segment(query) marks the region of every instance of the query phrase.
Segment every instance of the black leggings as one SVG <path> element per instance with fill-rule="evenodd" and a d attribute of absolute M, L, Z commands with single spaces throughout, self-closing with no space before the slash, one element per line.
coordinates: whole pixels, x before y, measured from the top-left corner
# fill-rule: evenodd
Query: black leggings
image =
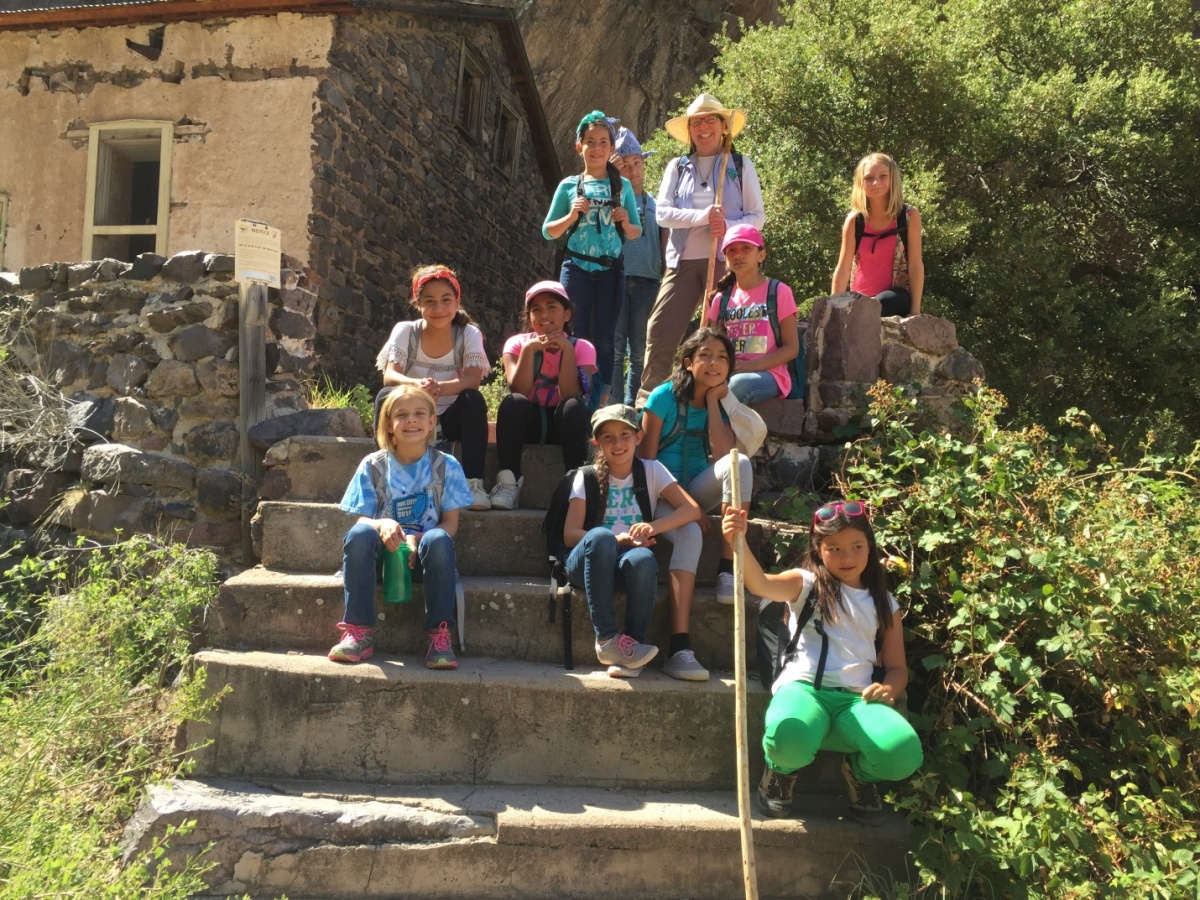
<path fill-rule="evenodd" d="M 875 297 L 881 303 L 881 317 L 900 316 L 907 317 L 911 308 L 911 294 L 907 289 L 894 286 L 880 293 Z"/>
<path fill-rule="evenodd" d="M 569 399 L 552 408 L 541 407 L 523 394 L 510 394 L 502 400 L 497 414 L 496 437 L 499 468 L 511 470 L 516 478 L 520 478 L 522 449 L 526 443 L 561 444 L 565 469 L 575 468 L 585 463 L 589 431 L 589 415 L 585 402 L 576 398 Z"/>
<path fill-rule="evenodd" d="M 444 439 L 461 443 L 462 467 L 466 478 L 483 478 L 488 437 L 487 412 L 486 400 L 478 389 L 466 389 L 459 393 L 449 408 L 438 417 Z M 375 417 L 378 422 L 381 407 L 385 398 L 396 386 L 384 386 L 375 398 Z"/>

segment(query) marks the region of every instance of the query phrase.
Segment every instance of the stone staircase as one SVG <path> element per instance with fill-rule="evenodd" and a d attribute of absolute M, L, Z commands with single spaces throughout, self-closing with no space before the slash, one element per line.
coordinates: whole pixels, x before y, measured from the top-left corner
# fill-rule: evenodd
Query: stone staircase
<path fill-rule="evenodd" d="M 270 452 L 257 528 L 263 564 L 227 580 L 204 626 L 207 645 L 194 659 L 207 670 L 207 692 L 226 692 L 211 722 L 186 726 L 195 761 L 194 779 L 156 787 L 126 832 L 126 852 L 144 850 L 170 826 L 196 821 L 193 831 L 171 838 L 174 858 L 208 848 L 212 894 L 299 898 L 589 898 L 593 897 L 734 898 L 743 896 L 736 793 L 732 613 L 712 597 L 718 548 L 715 528 L 702 558 L 692 629 L 693 648 L 715 675 L 709 683 L 689 684 L 664 677 L 656 660 L 638 680 L 610 679 L 595 660 L 586 602 L 577 590 L 572 640 L 576 669 L 564 670 L 561 623 L 548 623 L 548 571 L 538 509 L 463 513 L 456 543 L 466 599 L 465 648 L 457 673 L 424 669 L 420 586 L 411 604 L 381 608 L 376 657 L 356 666 L 326 660 L 342 610 L 340 546 L 350 520 L 334 506 L 355 465 L 374 446 L 368 441 L 293 437 Z M 848 897 L 861 880 L 860 863 L 902 874 L 909 826 L 895 814 L 878 830 L 848 821 L 834 757 L 823 753 L 801 780 L 794 820 L 753 819 L 761 897 Z M 543 504 L 563 472 L 556 447 L 526 449 L 524 504 Z M 748 705 L 753 784 L 763 765 L 759 740 L 768 693 L 751 680 Z M 664 586 L 647 639 L 663 647 L 668 636 Z M 770 540 L 772 523 L 757 523 L 747 540 L 752 550 Z M 748 605 L 751 666 L 755 608 Z"/>

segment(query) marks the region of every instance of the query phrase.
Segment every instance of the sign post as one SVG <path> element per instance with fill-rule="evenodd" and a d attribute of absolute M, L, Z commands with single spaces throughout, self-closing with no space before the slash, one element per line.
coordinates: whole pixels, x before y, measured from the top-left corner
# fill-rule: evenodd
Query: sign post
<path fill-rule="evenodd" d="M 262 472 L 262 454 L 255 452 L 250 442 L 249 429 L 265 417 L 265 335 L 267 312 L 267 288 L 280 286 L 281 234 L 279 229 L 247 219 L 237 219 L 235 225 L 235 278 L 239 286 L 239 404 L 240 466 L 242 477 L 242 526 L 243 548 L 247 561 L 251 556 L 250 523 L 255 511 L 258 487 Z"/>

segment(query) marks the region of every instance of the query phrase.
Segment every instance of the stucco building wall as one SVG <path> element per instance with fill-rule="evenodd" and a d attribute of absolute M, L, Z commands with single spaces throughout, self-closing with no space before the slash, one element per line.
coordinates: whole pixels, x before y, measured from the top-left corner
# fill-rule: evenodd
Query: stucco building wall
<path fill-rule="evenodd" d="M 165 120 L 190 126 L 173 142 L 167 256 L 192 247 L 232 252 L 233 221 L 243 216 L 264 220 L 281 229 L 284 253 L 308 262 L 311 195 L 301 174 L 311 169 L 312 125 L 318 81 L 327 70 L 335 17 L 288 14 L 216 22 L 0 33 L 0 137 L 0 192 L 10 197 L 3 263 L 9 269 L 84 258 L 83 226 L 87 171 L 87 125 L 122 119 Z M 126 40 L 148 46 L 153 28 L 163 27 L 160 57 L 153 61 L 126 46 Z"/>

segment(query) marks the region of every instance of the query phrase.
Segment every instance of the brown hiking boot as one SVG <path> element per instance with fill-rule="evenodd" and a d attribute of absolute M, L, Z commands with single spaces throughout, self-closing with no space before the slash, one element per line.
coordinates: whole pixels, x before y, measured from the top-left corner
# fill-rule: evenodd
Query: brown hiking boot
<path fill-rule="evenodd" d="M 846 786 L 849 799 L 850 816 L 861 824 L 875 826 L 883 823 L 883 809 L 880 794 L 876 783 L 860 781 L 855 775 L 848 755 L 843 755 L 841 773 Z"/>
<path fill-rule="evenodd" d="M 757 793 L 759 808 L 766 816 L 774 818 L 785 818 L 791 814 L 793 802 L 793 792 L 798 773 L 785 775 L 776 771 L 768 763 L 764 770 Z"/>

